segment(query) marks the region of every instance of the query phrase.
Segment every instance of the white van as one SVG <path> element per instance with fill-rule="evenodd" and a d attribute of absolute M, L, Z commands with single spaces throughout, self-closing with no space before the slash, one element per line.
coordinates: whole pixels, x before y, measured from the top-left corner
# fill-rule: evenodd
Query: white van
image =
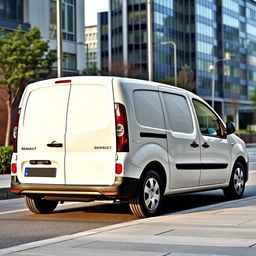
<path fill-rule="evenodd" d="M 244 142 L 232 133 L 236 130 L 230 121 L 225 125 L 213 109 L 199 97 L 183 89 L 153 82 L 132 79 L 112 77 L 80 77 L 54 79 L 37 82 L 27 86 L 20 103 L 14 129 L 14 152 L 12 158 L 12 192 L 24 195 L 28 208 L 35 213 L 52 213 L 60 201 L 85 201 L 113 199 L 129 201 L 131 210 L 138 218 L 159 214 L 163 196 L 167 195 L 221 188 L 229 198 L 242 198 L 248 176 L 248 158 Z"/>

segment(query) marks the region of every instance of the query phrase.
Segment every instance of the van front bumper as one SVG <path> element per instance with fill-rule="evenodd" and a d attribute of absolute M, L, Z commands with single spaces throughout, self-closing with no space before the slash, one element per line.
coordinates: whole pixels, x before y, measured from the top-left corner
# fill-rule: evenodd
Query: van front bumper
<path fill-rule="evenodd" d="M 134 178 L 122 177 L 116 177 L 115 181 L 112 185 L 108 186 L 108 185 L 103 186 L 93 185 L 85 186 L 87 185 L 66 185 L 44 184 L 34 184 L 20 183 L 16 176 L 12 176 L 11 185 L 11 191 L 16 194 L 23 195 L 42 195 L 42 197 L 54 197 L 65 200 L 70 200 L 74 199 L 76 200 L 86 198 L 94 199 L 109 198 L 128 198 L 133 197 L 136 193 L 139 180 Z"/>

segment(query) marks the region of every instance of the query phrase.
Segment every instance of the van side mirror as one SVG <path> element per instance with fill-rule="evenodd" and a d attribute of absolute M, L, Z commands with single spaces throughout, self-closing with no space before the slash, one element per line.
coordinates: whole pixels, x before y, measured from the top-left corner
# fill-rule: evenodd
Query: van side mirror
<path fill-rule="evenodd" d="M 226 134 L 228 135 L 234 133 L 236 129 L 235 130 L 235 126 L 233 122 L 226 122 Z"/>

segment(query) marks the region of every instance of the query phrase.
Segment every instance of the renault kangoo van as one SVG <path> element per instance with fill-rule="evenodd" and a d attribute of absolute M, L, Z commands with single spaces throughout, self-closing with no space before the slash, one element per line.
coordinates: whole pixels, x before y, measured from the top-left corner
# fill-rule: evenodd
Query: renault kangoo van
<path fill-rule="evenodd" d="M 159 213 L 164 196 L 181 193 L 217 189 L 223 189 L 225 197 L 234 198 L 242 197 L 248 177 L 248 159 L 244 142 L 234 134 L 235 128 L 231 122 L 224 123 L 218 115 L 208 104 L 195 94 L 179 88 L 158 83 L 132 79 L 112 77 L 92 77 L 80 76 L 40 81 L 27 86 L 20 103 L 14 127 L 14 152 L 12 158 L 12 192 L 25 195 L 26 205 L 33 213 L 52 213 L 59 202 L 70 201 L 117 200 L 128 200 L 132 213 L 139 217 L 155 216 Z"/>

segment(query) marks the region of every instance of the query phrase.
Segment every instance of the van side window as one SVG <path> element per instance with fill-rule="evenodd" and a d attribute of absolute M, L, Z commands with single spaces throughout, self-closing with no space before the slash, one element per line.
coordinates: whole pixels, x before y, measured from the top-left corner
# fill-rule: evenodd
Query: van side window
<path fill-rule="evenodd" d="M 204 135 L 209 136 L 221 137 L 223 136 L 223 132 L 221 128 L 220 122 L 217 116 L 204 104 L 195 99 L 194 98 L 193 103 L 196 113 L 197 117 L 201 133 Z"/>
<path fill-rule="evenodd" d="M 136 119 L 139 124 L 143 126 L 148 126 L 146 127 L 165 129 L 164 119 L 163 114 L 162 106 L 160 100 L 159 93 L 155 91 L 149 91 L 137 90 L 133 92 L 133 98 L 135 110 Z"/>
<path fill-rule="evenodd" d="M 165 93 L 163 93 L 164 100 L 168 117 L 169 126 L 171 130 L 175 132 L 186 133 L 191 134 L 193 131 L 193 123 L 191 114 L 186 98 L 180 95 Z"/>

